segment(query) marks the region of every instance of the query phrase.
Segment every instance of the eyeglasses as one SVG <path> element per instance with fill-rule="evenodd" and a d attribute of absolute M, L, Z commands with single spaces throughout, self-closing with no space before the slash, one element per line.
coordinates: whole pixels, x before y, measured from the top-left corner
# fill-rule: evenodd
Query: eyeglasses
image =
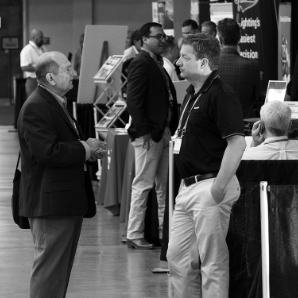
<path fill-rule="evenodd" d="M 161 35 L 163 34 L 159 34 L 154 36 L 149 36 L 147 37 L 152 37 L 158 39 L 156 40 L 161 41 L 164 40 L 162 39 L 167 40 L 167 35 L 165 34 Z"/>

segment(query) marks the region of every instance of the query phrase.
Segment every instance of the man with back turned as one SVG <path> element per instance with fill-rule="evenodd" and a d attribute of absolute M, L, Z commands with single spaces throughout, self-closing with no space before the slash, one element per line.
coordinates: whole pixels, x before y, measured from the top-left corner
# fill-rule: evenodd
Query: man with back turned
<path fill-rule="evenodd" d="M 231 86 L 238 97 L 240 101 L 244 118 L 248 118 L 255 117 L 254 104 L 259 99 L 260 85 L 260 80 L 259 65 L 258 61 L 251 59 L 242 57 L 239 53 L 238 44 L 241 38 L 239 26 L 235 20 L 228 18 L 218 21 L 217 30 L 221 47 L 221 51 L 218 72 L 222 80 Z"/>

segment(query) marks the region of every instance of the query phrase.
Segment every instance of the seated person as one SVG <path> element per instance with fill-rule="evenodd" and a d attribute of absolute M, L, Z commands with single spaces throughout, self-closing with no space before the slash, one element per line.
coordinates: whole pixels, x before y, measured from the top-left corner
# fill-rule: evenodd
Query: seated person
<path fill-rule="evenodd" d="M 243 154 L 242 160 L 289 160 L 298 159 L 298 140 L 289 140 L 287 136 L 291 126 L 291 110 L 286 103 L 275 100 L 267 103 L 262 106 L 260 113 L 261 120 L 255 122 L 252 128 L 252 139 L 251 146 Z"/>

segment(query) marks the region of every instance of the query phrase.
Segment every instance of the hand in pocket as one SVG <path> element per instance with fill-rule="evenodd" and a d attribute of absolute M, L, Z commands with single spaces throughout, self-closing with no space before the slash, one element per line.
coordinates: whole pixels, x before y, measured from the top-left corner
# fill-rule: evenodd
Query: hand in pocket
<path fill-rule="evenodd" d="M 210 190 L 211 192 L 211 194 L 213 198 L 216 202 L 218 204 L 222 202 L 224 198 L 224 188 L 223 190 L 216 186 L 215 179 L 212 185 Z"/>

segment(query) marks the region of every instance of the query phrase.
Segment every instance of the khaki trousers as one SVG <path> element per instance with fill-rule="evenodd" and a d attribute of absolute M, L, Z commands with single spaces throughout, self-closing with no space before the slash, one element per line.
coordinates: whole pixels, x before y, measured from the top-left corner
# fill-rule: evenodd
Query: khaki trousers
<path fill-rule="evenodd" d="M 204 180 L 188 187 L 182 187 L 176 199 L 176 202 L 167 256 L 170 272 L 171 281 L 174 288 L 175 297 L 184 298 L 200 297 L 207 298 L 228 298 L 229 280 L 229 254 L 226 239 L 229 224 L 231 209 L 233 205 L 240 196 L 240 187 L 236 176 L 233 176 L 226 189 L 223 201 L 219 204 L 216 203 L 211 194 L 210 189 L 215 178 Z M 199 264 L 201 260 L 201 278 L 199 274 Z"/>
<path fill-rule="evenodd" d="M 144 238 L 144 220 L 146 212 L 148 195 L 155 182 L 155 186 L 158 206 L 159 230 L 159 238 L 162 239 L 163 220 L 164 216 L 165 202 L 167 186 L 168 169 L 169 159 L 169 141 L 171 137 L 170 129 L 166 126 L 162 139 L 157 143 L 150 139 L 150 150 L 143 146 L 144 141 L 143 137 L 138 138 L 132 143 L 135 149 L 135 166 L 136 174 L 132 184 L 131 204 L 130 207 L 129 218 L 127 232 L 127 239 L 133 239 Z"/>
<path fill-rule="evenodd" d="M 65 298 L 72 267 L 79 239 L 83 220 L 83 216 L 48 216 L 50 217 L 29 218 L 30 225 L 34 243 L 34 261 L 31 274 L 30 285 L 30 298 Z"/>

